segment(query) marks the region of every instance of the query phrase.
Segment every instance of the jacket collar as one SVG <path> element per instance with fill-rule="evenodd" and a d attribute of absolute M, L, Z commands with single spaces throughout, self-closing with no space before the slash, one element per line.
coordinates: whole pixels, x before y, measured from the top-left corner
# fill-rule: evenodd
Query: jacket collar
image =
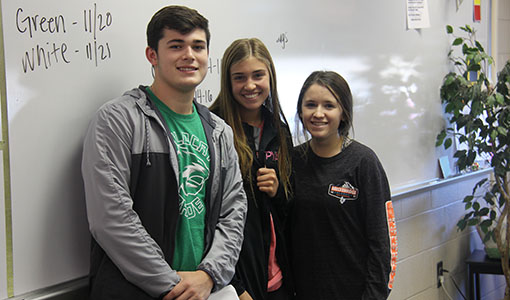
<path fill-rule="evenodd" d="M 133 97 L 137 98 L 136 102 L 140 108 L 146 115 L 150 115 L 155 116 L 156 112 L 155 104 L 151 101 L 149 95 L 147 91 L 148 86 L 139 85 L 138 89 L 134 89 L 128 92 Z M 199 104 L 194 98 L 193 102 L 198 114 L 199 114 L 201 119 L 207 123 L 211 128 L 215 128 L 215 122 L 214 122 L 208 109 L 206 106 Z"/>

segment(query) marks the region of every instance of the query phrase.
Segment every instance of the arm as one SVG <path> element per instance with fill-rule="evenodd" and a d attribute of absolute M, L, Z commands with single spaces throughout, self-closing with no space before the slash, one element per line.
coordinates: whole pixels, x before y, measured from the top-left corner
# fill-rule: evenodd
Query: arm
<path fill-rule="evenodd" d="M 116 265 L 128 281 L 136 285 L 154 298 L 171 289 L 180 279 L 176 272 L 172 270 L 165 260 L 160 248 L 143 227 L 137 213 L 132 209 L 133 201 L 130 195 L 129 186 L 131 155 L 131 146 L 132 129 L 128 122 L 116 112 L 112 112 L 110 106 L 105 106 L 94 117 L 89 127 L 84 143 L 82 166 L 82 172 L 85 189 L 87 212 L 90 230 L 94 238 Z"/>
<path fill-rule="evenodd" d="M 259 168 L 257 172 L 257 186 L 260 191 L 264 192 L 271 198 L 275 197 L 277 194 L 279 184 L 275 169 L 271 168 Z"/>
<path fill-rule="evenodd" d="M 170 300 L 174 299 L 178 300 L 183 299 L 207 299 L 211 293 L 213 286 L 213 282 L 211 278 L 208 274 L 203 271 L 196 271 L 192 272 L 178 272 L 179 276 L 183 279 L 161 300 Z"/>
<path fill-rule="evenodd" d="M 244 293 L 239 296 L 239 299 L 242 300 L 253 300 L 253 299 L 249 293 L 245 291 Z"/>
<path fill-rule="evenodd" d="M 221 163 L 222 174 L 218 181 L 218 185 L 214 187 L 222 186 L 219 197 L 213 196 L 221 201 L 221 206 L 218 221 L 215 229 L 214 236 L 211 247 L 198 267 L 199 270 L 203 270 L 210 275 L 214 283 L 214 291 L 222 288 L 230 282 L 235 271 L 235 266 L 237 262 L 243 241 L 243 233 L 247 210 L 247 201 L 239 168 L 237 154 L 234 147 L 232 130 L 227 126 L 219 141 L 218 140 L 221 156 L 217 163 Z"/>
<path fill-rule="evenodd" d="M 363 189 L 366 193 L 365 203 L 366 211 L 366 232 L 369 249 L 367 263 L 367 284 L 362 299 L 386 299 L 391 291 L 396 265 L 396 233 L 395 222 L 389 187 L 385 173 L 379 161 L 375 157 L 375 161 L 364 163 L 361 169 L 365 170 L 361 176 L 365 176 L 365 181 L 363 185 Z"/>

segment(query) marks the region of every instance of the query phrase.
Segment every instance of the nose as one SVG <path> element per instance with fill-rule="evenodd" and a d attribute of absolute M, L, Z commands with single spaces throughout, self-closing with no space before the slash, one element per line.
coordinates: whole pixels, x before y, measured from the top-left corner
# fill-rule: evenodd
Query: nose
<path fill-rule="evenodd" d="M 324 116 L 324 114 L 322 106 L 318 105 L 313 113 L 313 116 L 317 118 L 320 118 Z"/>
<path fill-rule="evenodd" d="M 183 59 L 186 60 L 194 60 L 195 58 L 193 50 L 191 46 L 189 46 L 184 48 Z"/>
<path fill-rule="evenodd" d="M 248 79 L 245 84 L 244 89 L 247 90 L 254 90 L 256 87 L 256 85 L 254 81 L 250 79 Z"/>

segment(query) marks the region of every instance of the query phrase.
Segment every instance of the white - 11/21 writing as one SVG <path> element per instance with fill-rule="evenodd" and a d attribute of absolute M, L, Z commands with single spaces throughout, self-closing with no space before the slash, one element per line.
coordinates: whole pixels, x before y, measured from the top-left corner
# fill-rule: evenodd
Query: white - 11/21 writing
<path fill-rule="evenodd" d="M 112 50 L 109 42 L 102 42 L 97 39 L 98 33 L 110 28 L 113 23 L 113 18 L 111 12 L 102 13 L 98 13 L 96 2 L 93 9 L 87 9 L 83 10 L 83 28 L 86 33 L 90 33 L 93 39 L 85 44 L 85 55 L 86 59 L 93 62 L 97 68 L 100 61 L 104 61 L 112 57 Z M 73 58 L 68 45 L 66 42 L 60 42 L 48 41 L 44 43 L 38 43 L 29 50 L 24 52 L 22 56 L 22 68 L 24 73 L 44 68 L 48 69 L 54 65 L 60 63 L 70 64 Z M 22 8 L 18 8 L 16 12 L 16 26 L 18 33 L 27 36 L 31 39 L 36 35 L 40 35 L 61 36 L 67 34 L 66 20 L 63 15 L 51 16 L 42 16 L 38 14 L 34 14 L 26 13 Z M 70 26 L 76 26 L 79 22 L 73 21 Z M 73 53 L 80 53 L 80 49 L 76 49 Z"/>

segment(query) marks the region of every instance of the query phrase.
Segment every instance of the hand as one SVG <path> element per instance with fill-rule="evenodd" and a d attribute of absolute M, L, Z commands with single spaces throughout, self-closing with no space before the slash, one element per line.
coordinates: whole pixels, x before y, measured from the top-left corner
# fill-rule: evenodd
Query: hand
<path fill-rule="evenodd" d="M 239 300 L 253 300 L 253 299 L 247 291 L 246 291 L 239 296 Z"/>
<path fill-rule="evenodd" d="M 272 198 L 276 195 L 279 183 L 276 174 L 275 170 L 271 168 L 260 168 L 257 172 L 257 185 L 260 191 L 264 192 Z"/>
<path fill-rule="evenodd" d="M 204 300 L 208 298 L 210 294 L 213 287 L 213 282 L 209 275 L 205 272 L 200 270 L 199 271 L 189 272 L 177 272 L 181 278 L 181 280 L 162 300 Z"/>

